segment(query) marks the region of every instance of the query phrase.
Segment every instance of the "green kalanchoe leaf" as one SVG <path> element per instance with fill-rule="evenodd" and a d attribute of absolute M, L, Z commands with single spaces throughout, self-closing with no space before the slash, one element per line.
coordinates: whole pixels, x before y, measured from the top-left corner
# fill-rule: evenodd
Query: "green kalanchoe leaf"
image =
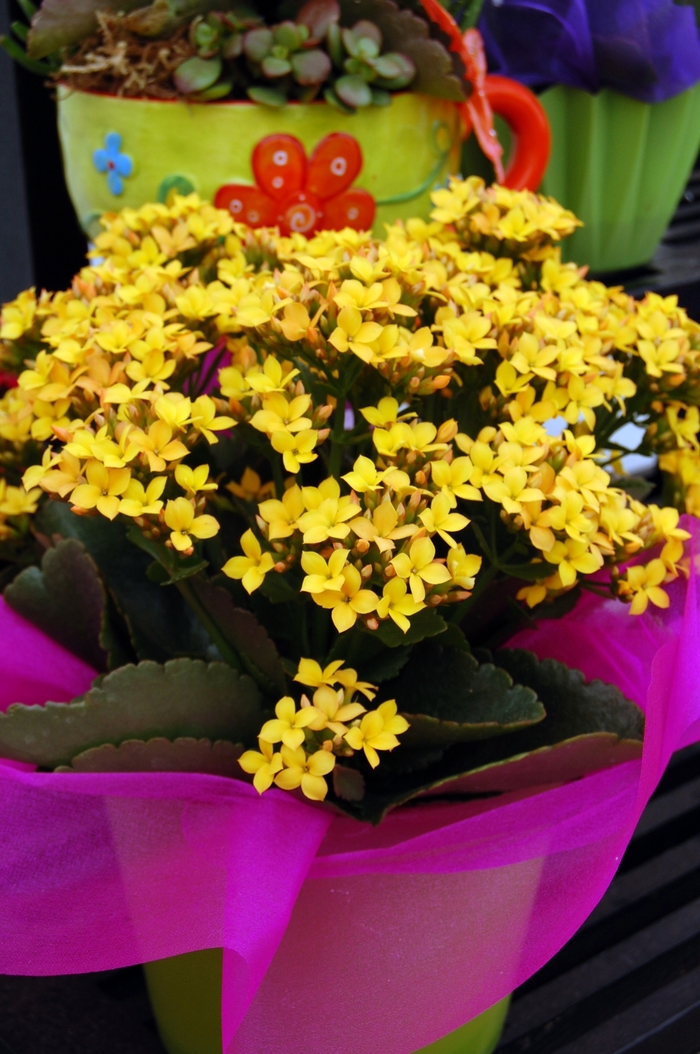
<path fill-rule="evenodd" d="M 125 772 L 170 771 L 203 773 L 238 778 L 245 778 L 238 761 L 244 749 L 242 745 L 223 740 L 198 739 L 191 737 L 181 737 L 174 740 L 158 737 L 146 741 L 134 739 L 125 740 L 118 746 L 107 744 L 92 748 L 75 756 L 70 765 L 57 767 L 56 771 L 73 772 Z"/>
<path fill-rule="evenodd" d="M 357 22 L 352 28 L 352 32 L 357 39 L 371 41 L 374 45 L 373 54 L 378 55 L 381 50 L 383 41 L 381 31 L 377 25 L 373 22 L 365 19 Z"/>
<path fill-rule="evenodd" d="M 181 596 L 170 588 L 166 589 L 150 580 L 146 573 L 153 558 L 129 541 L 125 525 L 118 521 L 109 521 L 100 516 L 90 517 L 74 515 L 67 504 L 57 501 L 48 501 L 37 515 L 37 525 L 40 531 L 49 537 L 77 538 L 85 547 L 99 569 L 116 612 L 124 621 L 137 658 L 164 662 L 177 656 L 206 657 L 212 644 L 200 623 Z"/>
<path fill-rule="evenodd" d="M 106 653 L 100 639 L 105 615 L 106 595 L 96 565 L 80 542 L 75 539 L 66 539 L 45 553 L 40 567 L 29 567 L 22 571 L 5 589 L 4 600 L 17 612 L 44 632 L 97 670 L 106 670 Z"/>
<path fill-rule="evenodd" d="M 362 773 L 357 770 L 336 763 L 332 773 L 333 785 L 333 791 L 337 798 L 350 802 L 359 802 L 364 798 L 365 790 L 365 782 Z"/>
<path fill-rule="evenodd" d="M 516 683 L 506 672 L 490 663 L 480 665 L 471 653 L 451 647 L 442 647 L 439 637 L 414 649 L 410 660 L 397 679 L 382 685 L 382 698 L 395 698 L 402 714 L 409 721 L 410 729 L 401 736 L 401 745 L 408 750 L 443 748 L 459 742 L 490 738 L 517 730 L 542 721 L 546 710 L 532 689 Z"/>
<path fill-rule="evenodd" d="M 549 734 L 561 738 L 598 731 L 613 732 L 622 738 L 641 739 L 644 731 L 644 715 L 637 705 L 626 699 L 617 687 L 599 680 L 586 682 L 583 673 L 553 659 L 539 660 L 532 652 L 522 649 L 502 649 L 493 653 L 493 662 L 502 669 L 506 670 L 514 680 L 533 689 L 547 710 Z M 538 729 L 523 734 L 531 739 L 533 746 L 540 746 Z"/>
<path fill-rule="evenodd" d="M 430 796 L 440 795 L 455 796 L 512 791 L 553 784 L 570 782 L 592 772 L 641 757 L 642 743 L 638 740 L 621 738 L 614 733 L 596 732 L 572 737 L 554 745 L 544 746 L 533 751 L 484 766 L 456 779 L 452 778 L 425 793 Z"/>
<path fill-rule="evenodd" d="M 567 781 L 642 756 L 643 715 L 637 706 L 625 698 L 615 686 L 598 681 L 586 682 L 583 674 L 553 660 L 540 660 L 525 651 L 495 652 L 492 663 L 508 672 L 515 682 L 533 690 L 544 705 L 547 717 L 525 728 L 485 740 L 457 743 L 445 749 L 424 747 L 412 750 L 401 746 L 383 757 L 378 769 L 365 773 L 367 789 L 361 804 L 337 803 L 357 818 L 379 822 L 389 809 L 419 796 L 440 794 L 449 798 L 463 798 L 478 794 L 534 788 Z M 389 685 L 382 686 L 382 696 L 386 696 Z M 399 737 L 404 744 L 408 732 Z M 397 697 L 400 710 L 405 709 Z"/>
<path fill-rule="evenodd" d="M 447 623 L 435 610 L 426 608 L 422 610 L 410 619 L 410 627 L 405 634 L 390 618 L 380 622 L 378 629 L 373 633 L 376 637 L 389 647 L 397 647 L 414 644 L 419 642 L 427 637 L 432 637 L 442 633 L 447 629 Z"/>
<path fill-rule="evenodd" d="M 124 667 L 107 675 L 80 700 L 68 704 L 48 703 L 43 707 L 14 704 L 0 717 L 0 755 L 50 768 L 67 763 L 85 750 L 107 743 L 117 745 L 128 739 L 177 738 L 182 736 L 236 742 L 252 742 L 261 725 L 262 713 L 259 694 L 254 682 L 223 663 L 207 664 L 201 661 L 182 658 L 161 666 L 151 661 Z"/>
<path fill-rule="evenodd" d="M 263 690 L 277 699 L 287 691 L 287 680 L 278 651 L 266 630 L 250 611 L 236 607 L 229 593 L 225 590 L 201 579 L 192 579 L 190 585 L 200 603 L 216 626 L 219 634 L 236 652 L 244 669 L 255 679 Z"/>
<path fill-rule="evenodd" d="M 230 61 L 236 59 L 242 54 L 243 48 L 243 38 L 241 33 L 235 33 L 229 37 L 225 42 L 222 51 L 223 58 Z"/>

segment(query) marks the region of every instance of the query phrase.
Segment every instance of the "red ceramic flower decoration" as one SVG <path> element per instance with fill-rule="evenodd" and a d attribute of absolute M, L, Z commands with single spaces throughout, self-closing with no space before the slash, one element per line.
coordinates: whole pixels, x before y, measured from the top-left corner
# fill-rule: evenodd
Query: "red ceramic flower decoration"
<path fill-rule="evenodd" d="M 217 207 L 228 209 L 236 219 L 251 227 L 278 226 L 283 234 L 297 233 L 308 234 L 320 229 L 342 229 L 347 226 L 359 230 L 370 229 L 377 209 L 374 199 L 367 190 L 350 187 L 361 170 L 363 161 L 361 149 L 357 141 L 349 134 L 337 132 L 329 135 L 319 142 L 308 161 L 303 144 L 293 136 L 281 133 L 265 137 L 254 148 L 251 161 L 257 186 L 229 184 L 223 186 L 217 191 L 214 202 Z"/>

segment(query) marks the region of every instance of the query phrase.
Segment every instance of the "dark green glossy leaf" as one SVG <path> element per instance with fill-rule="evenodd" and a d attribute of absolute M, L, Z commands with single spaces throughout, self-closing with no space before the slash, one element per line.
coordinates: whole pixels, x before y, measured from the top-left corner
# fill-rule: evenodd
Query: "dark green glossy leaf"
<path fill-rule="evenodd" d="M 13 609 L 44 632 L 97 670 L 106 670 L 106 654 L 101 642 L 101 637 L 106 601 L 105 593 L 96 565 L 80 542 L 75 539 L 66 539 L 45 553 L 40 568 L 33 566 L 22 571 L 5 589 L 4 598 Z"/>
<path fill-rule="evenodd" d="M 536 786 L 570 782 L 588 773 L 641 757 L 643 744 L 638 740 L 622 739 L 613 733 L 597 732 L 570 738 L 552 746 L 545 746 L 526 754 L 489 765 L 435 787 L 427 794 L 467 795 L 518 790 Z"/>
<path fill-rule="evenodd" d="M 118 745 L 128 739 L 138 739 L 191 737 L 246 742 L 253 741 L 262 721 L 259 693 L 253 681 L 222 663 L 207 664 L 199 660 L 177 659 L 162 666 L 152 662 L 123 667 L 107 675 L 80 700 L 68 704 L 48 703 L 44 707 L 13 704 L 0 718 L 0 755 L 52 768 L 69 762 L 87 749 L 107 743 Z"/>
<path fill-rule="evenodd" d="M 503 649 L 493 653 L 493 662 L 508 672 L 515 682 L 526 685 L 534 690 L 547 711 L 546 739 L 541 740 L 545 726 L 522 733 L 524 743 L 535 749 L 541 745 L 577 735 L 595 732 L 613 732 L 621 738 L 643 739 L 644 717 L 642 711 L 615 686 L 599 680 L 587 682 L 582 672 L 571 668 L 553 659 L 539 660 L 533 653 L 523 649 Z"/>
<path fill-rule="evenodd" d="M 177 656 L 206 657 L 211 643 L 203 628 L 182 597 L 173 590 L 163 588 L 146 577 L 151 557 L 130 542 L 124 525 L 118 521 L 109 521 L 102 517 L 76 516 L 63 502 L 49 501 L 42 508 L 37 519 L 39 528 L 47 536 L 73 537 L 81 541 L 96 564 L 120 614 L 124 618 L 137 658 L 163 662 Z"/>
<path fill-rule="evenodd" d="M 533 690 L 546 709 L 546 719 L 523 729 L 485 740 L 459 743 L 437 752 L 399 748 L 384 756 L 378 769 L 365 773 L 367 792 L 361 804 L 344 803 L 341 807 L 362 819 L 378 822 L 390 808 L 430 791 L 459 796 L 561 783 L 641 755 L 644 717 L 637 706 L 625 698 L 616 687 L 597 680 L 587 683 L 581 673 L 551 659 L 539 660 L 531 653 L 520 650 L 495 652 L 492 663 L 510 674 L 514 681 Z M 432 669 L 435 683 L 442 673 Z"/>
<path fill-rule="evenodd" d="M 77 772 L 126 772 L 171 771 L 204 773 L 231 777 L 245 778 L 238 761 L 244 749 L 242 745 L 223 740 L 198 739 L 190 737 L 183 737 L 171 740 L 160 737 L 146 740 L 127 739 L 118 746 L 107 744 L 92 748 L 77 755 L 68 766 L 59 766 L 56 771 Z"/>
<path fill-rule="evenodd" d="M 219 634 L 236 652 L 244 668 L 257 682 L 264 691 L 277 699 L 287 691 L 287 681 L 278 651 L 266 630 L 251 612 L 236 606 L 227 591 L 198 578 L 191 581 L 190 585 L 196 596 L 217 628 Z"/>
<path fill-rule="evenodd" d="M 336 764 L 333 770 L 333 790 L 335 795 L 342 800 L 350 802 L 359 802 L 364 798 L 365 790 L 365 782 L 362 773 L 355 769 L 340 764 Z"/>
<path fill-rule="evenodd" d="M 397 647 L 415 644 L 428 637 L 433 637 L 445 631 L 448 625 L 435 609 L 425 608 L 410 619 L 410 627 L 405 634 L 390 618 L 380 622 L 378 629 L 373 634 L 388 647 Z"/>
<path fill-rule="evenodd" d="M 516 684 L 506 671 L 488 663 L 481 666 L 468 651 L 443 646 L 439 637 L 414 649 L 399 677 L 382 685 L 382 698 L 395 698 L 400 711 L 409 720 L 410 728 L 401 738 L 401 744 L 409 750 L 443 748 L 459 742 L 489 738 L 527 727 L 544 719 L 545 709 L 532 689 Z"/>

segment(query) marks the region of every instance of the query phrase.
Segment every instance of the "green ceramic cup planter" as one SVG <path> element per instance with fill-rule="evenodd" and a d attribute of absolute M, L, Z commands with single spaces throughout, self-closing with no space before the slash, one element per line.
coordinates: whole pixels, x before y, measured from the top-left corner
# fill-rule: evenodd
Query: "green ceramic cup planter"
<path fill-rule="evenodd" d="M 220 1022 L 221 950 L 213 949 L 146 963 L 144 967 L 152 1006 L 162 1041 L 169 1054 L 222 1054 Z M 492 1054 L 498 1043 L 506 1018 L 510 996 L 450 1034 L 420 1050 L 415 1054 Z M 376 1052 L 364 1051 L 357 1054 L 380 1054 Z"/>
<path fill-rule="evenodd" d="M 459 109 L 453 102 L 409 92 L 395 94 L 390 107 L 369 107 L 349 116 L 324 103 L 296 104 L 273 110 L 250 102 L 190 103 L 126 98 L 59 88 L 58 121 L 68 188 L 82 227 L 93 234 L 98 215 L 127 206 L 139 207 L 147 201 L 166 200 L 170 191 L 197 192 L 204 199 L 213 200 L 218 189 L 227 184 L 256 184 L 250 160 L 254 148 L 264 137 L 278 132 L 294 136 L 305 146 L 308 157 L 322 139 L 334 132 L 344 132 L 356 139 L 362 151 L 362 168 L 352 186 L 366 189 L 376 200 L 375 232 L 383 234 L 383 224 L 411 216 L 428 216 L 431 190 L 459 168 L 462 122 Z"/>
<path fill-rule="evenodd" d="M 606 89 L 595 95 L 557 85 L 539 97 L 552 127 L 552 152 L 541 190 L 574 212 L 586 224 L 563 244 L 563 258 L 587 265 L 595 272 L 621 270 L 649 263 L 676 208 L 700 148 L 700 84 L 661 103 L 646 104 Z"/>

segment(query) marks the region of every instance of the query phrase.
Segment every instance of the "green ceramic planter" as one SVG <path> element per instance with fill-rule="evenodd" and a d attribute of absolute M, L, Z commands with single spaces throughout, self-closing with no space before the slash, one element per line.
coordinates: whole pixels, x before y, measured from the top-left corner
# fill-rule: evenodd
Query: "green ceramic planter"
<path fill-rule="evenodd" d="M 147 963 L 144 967 L 152 1006 L 162 1041 L 169 1054 L 222 1054 L 220 1023 L 221 950 L 208 950 Z M 508 997 L 452 1033 L 415 1054 L 492 1054 L 499 1041 L 510 1001 Z M 361 1054 L 381 1054 L 364 1050 Z"/>
<path fill-rule="evenodd" d="M 589 265 L 593 271 L 602 272 L 631 268 L 649 263 L 676 208 L 700 148 L 700 84 L 662 103 L 648 105 L 606 89 L 595 95 L 559 85 L 539 96 L 552 127 L 552 152 L 541 190 L 575 212 L 586 225 L 563 243 L 563 258 Z"/>
<path fill-rule="evenodd" d="M 233 183 L 255 184 L 250 157 L 258 141 L 273 133 L 289 133 L 300 140 L 309 155 L 318 142 L 333 131 L 347 132 L 360 143 L 364 163 L 354 185 L 370 191 L 377 203 L 375 231 L 383 234 L 383 225 L 402 217 L 429 216 L 431 190 L 459 168 L 462 125 L 458 107 L 453 102 L 408 92 L 395 95 L 390 107 L 371 107 L 347 116 L 324 102 L 292 104 L 278 111 L 247 102 L 193 103 L 132 99 L 58 88 L 58 122 L 68 190 L 83 228 L 90 233 L 100 213 L 165 199 L 171 190 L 194 191 L 211 201 L 220 186 Z M 112 171 L 98 171 L 94 151 L 101 151 L 114 166 Z"/>

